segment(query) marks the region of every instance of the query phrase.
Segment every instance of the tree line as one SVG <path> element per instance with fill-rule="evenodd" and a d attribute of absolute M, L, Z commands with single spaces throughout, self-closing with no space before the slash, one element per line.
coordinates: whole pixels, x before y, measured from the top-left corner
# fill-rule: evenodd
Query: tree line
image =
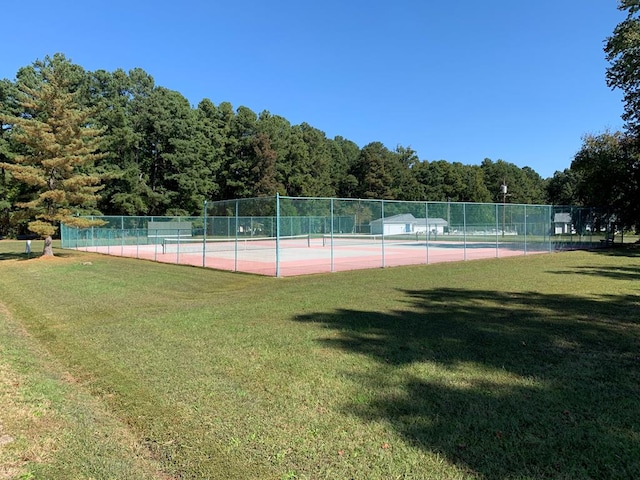
<path fill-rule="evenodd" d="M 478 166 L 443 160 L 421 160 L 411 147 L 398 145 L 392 150 L 376 140 L 362 147 L 341 136 L 330 138 L 322 131 L 306 123 L 294 126 L 285 118 L 265 110 L 257 114 L 249 108 L 203 99 L 194 107 L 181 93 L 156 85 L 152 76 L 143 70 L 87 71 L 59 53 L 19 69 L 14 80 L 0 80 L 0 236 L 23 231 L 34 218 L 47 219 L 41 210 L 55 200 L 63 199 L 65 215 L 99 214 L 110 215 L 200 215 L 204 201 L 280 194 L 291 196 L 466 202 L 502 202 L 501 184 L 509 185 L 509 203 L 612 206 L 625 226 L 637 225 L 638 171 L 637 85 L 630 84 L 624 65 L 633 64 L 633 52 L 625 58 L 635 37 L 627 30 L 640 30 L 636 16 L 640 0 L 625 0 L 618 8 L 629 10 L 629 16 L 608 41 L 605 50 L 612 65 L 606 74 L 609 86 L 627 89 L 625 118 L 629 125 L 628 131 L 586 136 L 570 167 L 545 180 L 530 167 L 521 168 L 503 160 L 484 159 Z M 55 163 L 61 141 L 84 148 L 84 152 L 67 149 L 68 159 L 84 159 L 55 170 L 38 167 L 32 160 L 40 158 L 40 166 Z M 66 119 L 54 117 L 50 98 L 67 98 L 66 108 L 77 113 Z M 70 132 L 92 131 L 91 139 L 62 140 L 50 132 L 60 132 L 65 121 Z M 29 142 L 27 129 L 32 122 L 40 122 L 40 143 Z M 67 195 L 65 188 L 74 185 L 83 187 Z M 52 153 L 43 161 L 41 151 Z M 65 170 L 81 176 L 64 176 Z M 61 218 L 49 215 L 51 221 Z M 89 152 L 87 142 L 94 146 Z"/>
<path fill-rule="evenodd" d="M 500 160 L 485 159 L 480 165 L 466 165 L 456 162 L 421 160 L 411 147 L 398 146 L 392 151 L 377 141 L 361 147 L 340 135 L 330 139 L 320 130 L 306 123 L 292 125 L 286 118 L 264 111 L 256 113 L 244 105 L 235 109 L 227 101 L 217 105 L 205 98 L 195 108 L 178 92 L 156 85 L 152 76 L 141 69 L 90 72 L 73 63 L 60 53 L 19 69 L 15 81 L 1 80 L 0 87 L 2 130 L 0 136 L 0 163 L 6 166 L 17 156 L 33 153 L 34 146 L 19 142 L 19 119 L 34 115 L 24 100 L 25 92 L 32 92 L 51 82 L 49 77 L 63 77 L 58 86 L 74 97 L 75 108 L 90 114 L 86 125 L 101 131 L 100 155 L 82 169 L 102 178 L 102 189 L 94 204 L 86 202 L 75 209 L 77 213 L 101 213 L 107 215 L 192 215 L 201 213 L 203 201 L 279 194 L 297 196 L 446 201 L 491 202 L 499 200 L 500 184 L 509 183 L 511 201 L 522 203 L 543 203 L 547 202 L 546 183 L 535 171 Z M 2 168 L 0 175 L 0 208 L 3 234 L 25 223 L 24 212 L 14 206 L 35 196 L 36 186 L 19 182 L 8 168 Z M 45 109 L 36 115 L 47 116 Z"/>

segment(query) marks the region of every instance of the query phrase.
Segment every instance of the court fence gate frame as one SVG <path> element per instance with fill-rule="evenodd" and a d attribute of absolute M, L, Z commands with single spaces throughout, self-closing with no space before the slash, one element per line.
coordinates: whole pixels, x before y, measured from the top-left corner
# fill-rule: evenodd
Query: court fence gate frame
<path fill-rule="evenodd" d="M 597 248 L 606 244 L 613 222 L 612 217 L 599 209 L 583 207 L 498 203 L 438 202 L 275 196 L 204 202 L 202 216 L 88 216 L 101 225 L 82 229 L 61 224 L 61 247 L 66 248 L 173 263 L 252 273 L 277 277 L 358 269 L 502 257 L 569 250 Z"/>

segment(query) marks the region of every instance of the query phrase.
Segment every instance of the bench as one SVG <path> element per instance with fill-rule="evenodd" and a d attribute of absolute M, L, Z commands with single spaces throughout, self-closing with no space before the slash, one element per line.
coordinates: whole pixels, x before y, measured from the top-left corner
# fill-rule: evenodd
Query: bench
<path fill-rule="evenodd" d="M 614 243 L 614 235 L 616 235 L 612 232 L 607 232 L 605 238 L 600 240 L 601 245 L 604 247 L 608 247 L 613 245 Z"/>

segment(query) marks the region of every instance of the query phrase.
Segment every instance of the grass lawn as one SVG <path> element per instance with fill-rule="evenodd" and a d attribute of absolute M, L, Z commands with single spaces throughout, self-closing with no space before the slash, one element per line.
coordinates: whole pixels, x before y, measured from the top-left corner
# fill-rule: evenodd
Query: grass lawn
<path fill-rule="evenodd" d="M 1 241 L 0 246 L 0 470 L 0 478 L 307 479 L 623 479 L 640 477 L 640 249 L 627 248 L 361 271 L 278 279 L 59 250 L 55 259 L 25 258 L 22 242 Z"/>

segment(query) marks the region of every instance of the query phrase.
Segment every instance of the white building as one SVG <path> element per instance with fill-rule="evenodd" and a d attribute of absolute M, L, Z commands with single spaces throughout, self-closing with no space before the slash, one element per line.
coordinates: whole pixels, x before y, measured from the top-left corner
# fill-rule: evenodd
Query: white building
<path fill-rule="evenodd" d="M 570 213 L 555 213 L 553 222 L 554 234 L 558 235 L 563 234 L 575 233 L 572 227 L 572 221 Z"/>
<path fill-rule="evenodd" d="M 444 233 L 444 228 L 448 225 L 447 221 L 441 218 L 416 218 L 411 214 L 400 214 L 376 220 L 370 221 L 370 234 L 396 235 L 418 233 L 424 233 L 428 231 L 431 233 L 440 234 Z"/>

